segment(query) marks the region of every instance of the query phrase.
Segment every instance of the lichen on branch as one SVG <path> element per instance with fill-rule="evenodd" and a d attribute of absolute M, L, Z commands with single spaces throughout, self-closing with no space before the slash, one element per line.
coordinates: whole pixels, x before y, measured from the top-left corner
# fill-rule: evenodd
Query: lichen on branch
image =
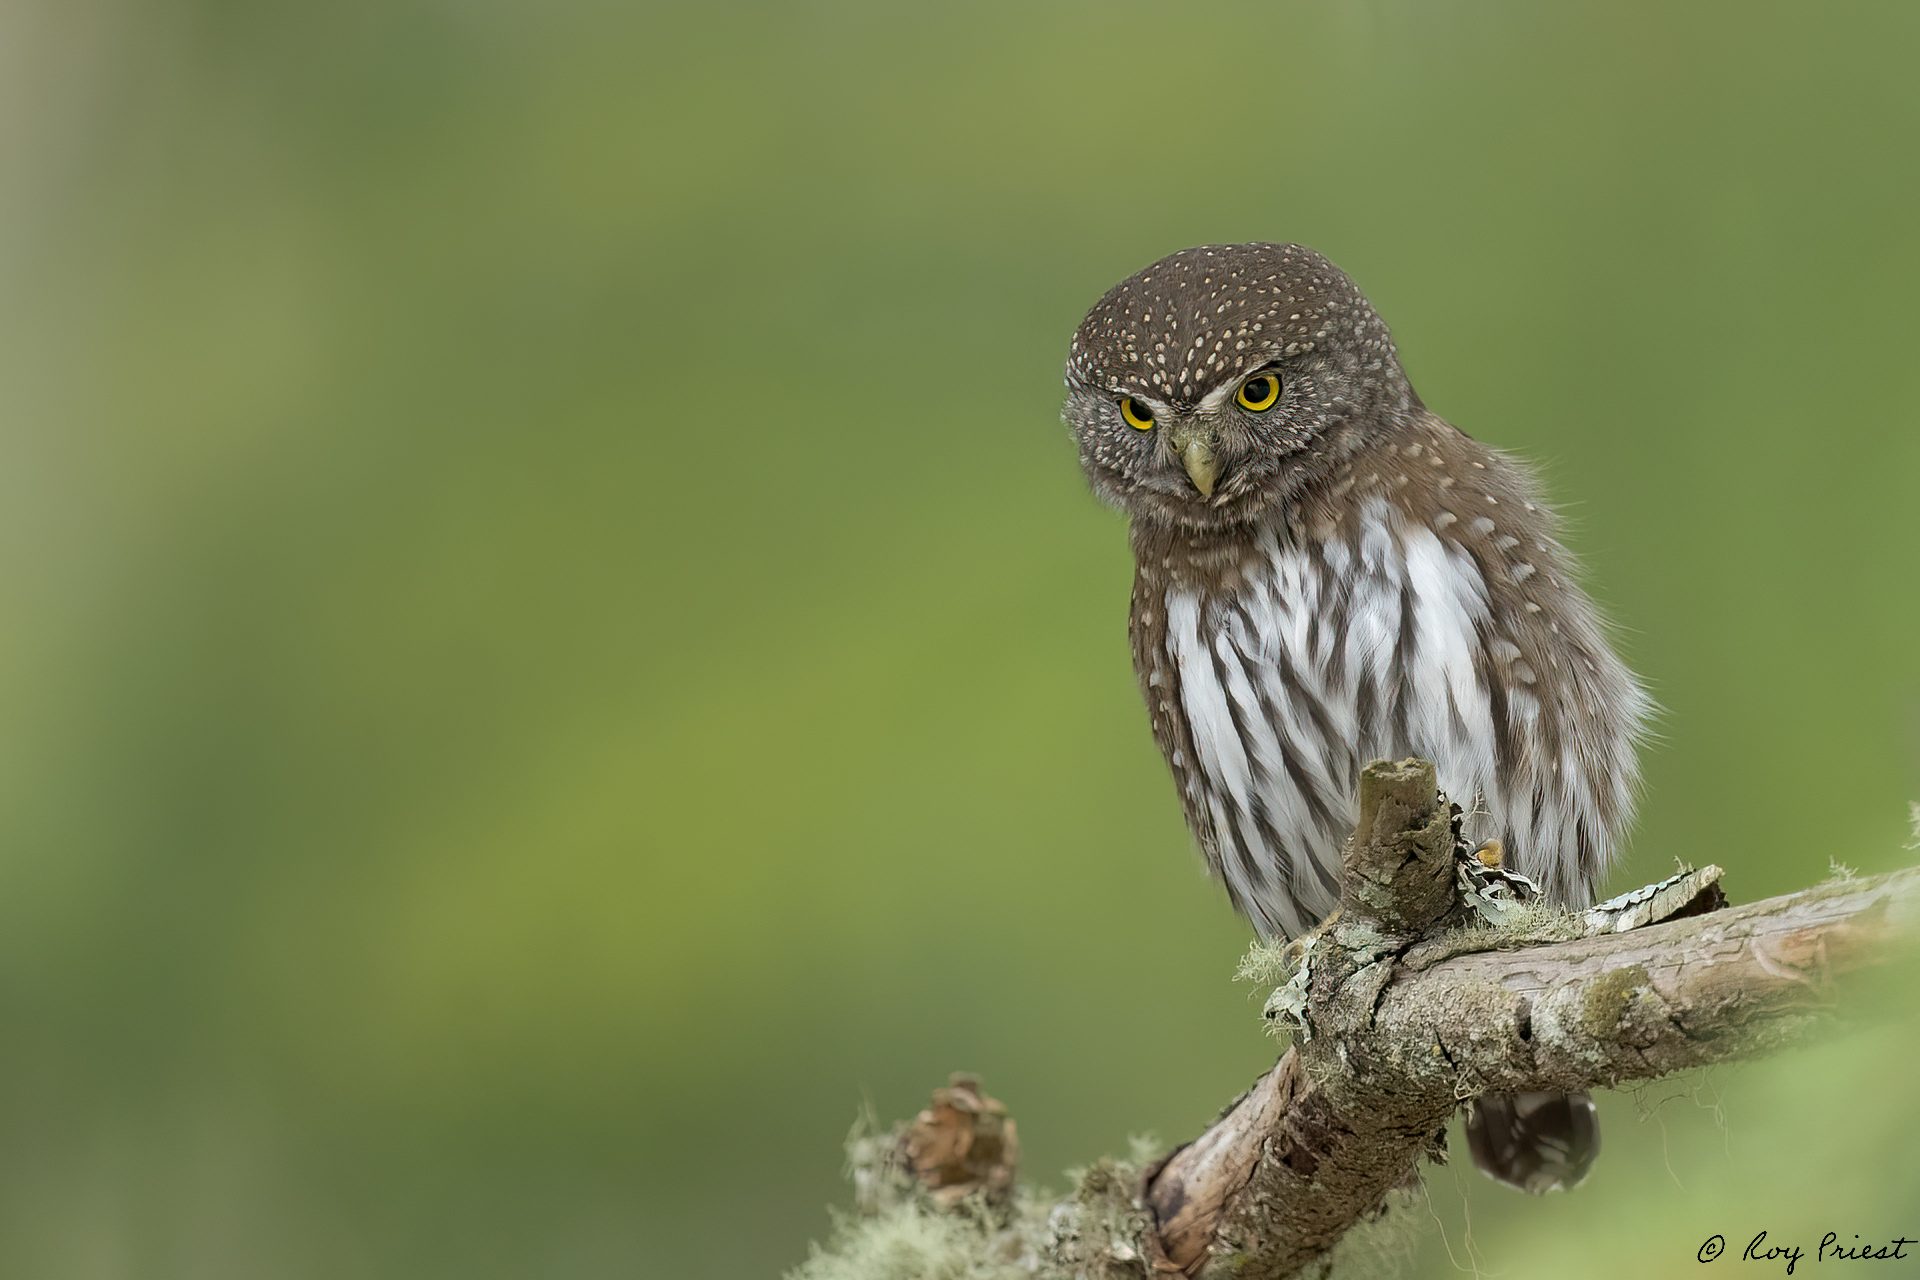
<path fill-rule="evenodd" d="M 1446 1122 L 1461 1101 L 1484 1092 L 1581 1091 L 1769 1052 L 1834 1016 L 1845 977 L 1890 959 L 1920 935 L 1920 868 L 1867 879 L 1849 877 L 1743 907 L 1725 907 L 1717 867 L 1688 870 L 1577 915 L 1529 903 L 1494 851 L 1462 849 L 1454 814 L 1424 761 L 1376 762 L 1363 773 L 1359 823 L 1346 851 L 1341 911 L 1283 953 L 1255 952 L 1242 971 L 1282 985 L 1267 1009 L 1297 1027 L 1294 1045 L 1204 1133 L 1157 1161 L 1105 1162 L 1082 1174 L 1072 1194 L 1055 1201 L 1012 1184 L 1013 1122 L 973 1081 L 955 1080 L 916 1123 L 935 1127 L 855 1144 L 863 1217 L 841 1222 L 833 1242 L 795 1273 L 795 1280 L 943 1277 L 960 1280 L 1225 1274 L 1276 1279 L 1326 1271 L 1356 1227 L 1378 1222 L 1398 1194 L 1416 1185 L 1421 1160 L 1442 1155 Z"/>

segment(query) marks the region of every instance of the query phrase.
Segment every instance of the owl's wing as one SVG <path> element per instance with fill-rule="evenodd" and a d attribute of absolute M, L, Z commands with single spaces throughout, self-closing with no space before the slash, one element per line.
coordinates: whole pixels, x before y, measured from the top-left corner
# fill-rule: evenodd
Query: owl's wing
<path fill-rule="evenodd" d="M 1167 644 L 1167 614 L 1161 594 L 1136 576 L 1129 620 L 1129 632 L 1134 668 L 1148 711 L 1154 739 L 1172 774 L 1188 828 L 1194 835 L 1212 875 L 1226 882 L 1221 849 L 1206 808 L 1191 723 L 1185 710 L 1179 674 Z"/>

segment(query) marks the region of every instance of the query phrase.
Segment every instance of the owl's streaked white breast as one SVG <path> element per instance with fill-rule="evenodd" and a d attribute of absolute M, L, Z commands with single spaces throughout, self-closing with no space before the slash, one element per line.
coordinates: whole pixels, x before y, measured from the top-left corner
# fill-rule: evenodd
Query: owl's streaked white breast
<path fill-rule="evenodd" d="M 1573 851 L 1572 816 L 1596 811 L 1596 784 L 1579 752 L 1569 749 L 1546 762 L 1547 778 L 1496 768 L 1495 700 L 1486 683 L 1484 645 L 1520 652 L 1502 633 L 1529 624 L 1529 616 L 1496 618 L 1487 583 L 1466 550 L 1374 496 L 1361 509 L 1355 538 L 1315 542 L 1289 536 L 1280 525 L 1261 530 L 1231 592 L 1176 584 L 1167 589 L 1165 644 L 1196 755 L 1187 782 L 1189 808 L 1204 817 L 1213 860 L 1238 901 L 1265 933 L 1294 936 L 1324 917 L 1337 904 L 1340 849 L 1354 822 L 1358 770 L 1369 759 L 1420 755 L 1434 760 L 1442 788 L 1467 811 L 1467 832 L 1475 839 L 1500 836 L 1537 867 L 1545 854 Z M 1527 735 L 1539 721 L 1539 701 L 1528 688 L 1508 680 L 1498 702 L 1514 732 Z M 1584 873 L 1568 872 L 1557 897 L 1586 891 Z"/>

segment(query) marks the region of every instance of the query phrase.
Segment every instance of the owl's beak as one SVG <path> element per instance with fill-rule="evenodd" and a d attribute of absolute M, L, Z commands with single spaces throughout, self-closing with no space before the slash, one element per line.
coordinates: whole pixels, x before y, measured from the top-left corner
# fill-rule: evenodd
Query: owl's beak
<path fill-rule="evenodd" d="M 1211 497 L 1218 477 L 1218 462 L 1213 434 L 1203 428 L 1186 426 L 1180 423 L 1169 430 L 1169 442 L 1178 454 L 1191 481 L 1202 497 Z"/>

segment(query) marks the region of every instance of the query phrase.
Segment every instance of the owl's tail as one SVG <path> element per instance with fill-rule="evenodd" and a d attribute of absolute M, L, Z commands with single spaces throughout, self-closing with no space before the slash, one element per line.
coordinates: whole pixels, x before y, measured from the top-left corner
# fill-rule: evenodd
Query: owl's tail
<path fill-rule="evenodd" d="M 1595 1105 L 1588 1094 L 1523 1093 L 1480 1096 L 1470 1104 L 1464 1124 L 1469 1150 L 1476 1166 L 1495 1180 L 1533 1194 L 1569 1189 L 1583 1181 L 1599 1153 L 1600 1138 Z"/>

